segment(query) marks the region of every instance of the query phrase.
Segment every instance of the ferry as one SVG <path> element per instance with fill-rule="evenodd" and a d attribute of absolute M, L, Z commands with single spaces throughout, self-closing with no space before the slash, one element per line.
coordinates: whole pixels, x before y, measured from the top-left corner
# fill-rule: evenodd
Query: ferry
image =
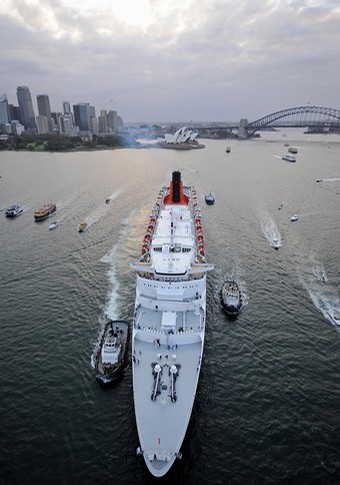
<path fill-rule="evenodd" d="M 56 212 L 56 204 L 52 203 L 50 204 L 46 204 L 41 208 L 35 211 L 34 214 L 34 218 L 36 222 L 41 221 L 47 218 L 55 212 Z"/>
<path fill-rule="evenodd" d="M 140 260 L 129 265 L 136 271 L 136 294 L 132 332 L 132 364 L 134 407 L 139 443 L 136 454 L 142 456 L 150 473 L 156 477 L 162 477 L 169 471 L 176 459 L 182 456 L 180 451 L 190 419 L 198 384 L 203 355 L 206 321 L 206 282 L 207 272 L 213 269 L 213 265 L 206 263 L 201 213 L 195 188 L 191 186 L 183 186 L 180 172 L 174 171 L 169 187 L 163 187 L 160 191 L 154 207 L 150 214 L 143 241 Z"/>
<path fill-rule="evenodd" d="M 15 217 L 23 213 L 23 208 L 22 206 L 17 204 L 14 204 L 7 208 L 5 213 L 6 217 Z"/>

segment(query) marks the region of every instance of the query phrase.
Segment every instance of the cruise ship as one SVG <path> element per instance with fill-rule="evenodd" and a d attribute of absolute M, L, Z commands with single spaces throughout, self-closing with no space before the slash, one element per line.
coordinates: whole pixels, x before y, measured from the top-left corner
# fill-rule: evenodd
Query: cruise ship
<path fill-rule="evenodd" d="M 203 354 L 206 320 L 206 280 L 207 272 L 213 269 L 213 265 L 206 262 L 201 217 L 196 191 L 193 187 L 183 185 L 180 172 L 173 172 L 170 185 L 161 189 L 149 218 L 141 250 L 140 261 L 130 264 L 136 273 L 136 295 L 132 334 L 133 391 L 136 422 L 139 439 L 137 454 L 142 455 L 149 470 L 153 476 L 160 477 L 167 473 L 177 458 L 181 458 L 180 449 L 186 433 L 194 403 L 199 377 Z"/>

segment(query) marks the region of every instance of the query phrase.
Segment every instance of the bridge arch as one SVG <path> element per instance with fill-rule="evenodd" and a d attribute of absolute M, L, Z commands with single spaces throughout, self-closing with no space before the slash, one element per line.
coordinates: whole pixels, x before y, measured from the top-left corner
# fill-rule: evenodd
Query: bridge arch
<path fill-rule="evenodd" d="M 270 114 L 251 122 L 247 124 L 246 129 L 248 134 L 252 134 L 264 127 L 271 126 L 287 126 L 285 127 L 294 126 L 299 127 L 308 126 L 319 126 L 324 125 L 327 123 L 334 125 L 340 126 L 340 110 L 334 108 L 306 105 L 307 106 L 302 106 L 284 109 Z M 294 120 L 286 123 L 274 123 L 285 118 L 295 119 Z M 332 123 L 330 120 L 331 117 Z"/>

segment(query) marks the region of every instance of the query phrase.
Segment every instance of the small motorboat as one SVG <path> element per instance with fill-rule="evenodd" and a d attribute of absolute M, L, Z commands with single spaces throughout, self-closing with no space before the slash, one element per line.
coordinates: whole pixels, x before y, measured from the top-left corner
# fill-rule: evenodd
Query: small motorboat
<path fill-rule="evenodd" d="M 280 245 L 280 243 L 279 238 L 275 237 L 273 237 L 272 242 L 272 247 L 277 250 L 279 249 Z"/>
<path fill-rule="evenodd" d="M 109 204 L 111 201 L 111 196 L 107 198 L 106 199 L 106 204 Z"/>
<path fill-rule="evenodd" d="M 288 152 L 289 152 L 293 154 L 297 154 L 298 152 L 297 148 L 295 147 L 290 147 L 288 148 Z"/>
<path fill-rule="evenodd" d="M 238 285 L 235 281 L 231 280 L 227 280 L 223 285 L 221 291 L 221 302 L 223 307 L 225 311 L 228 315 L 237 315 L 242 307 L 242 297 L 241 292 Z"/>
<path fill-rule="evenodd" d="M 293 222 L 298 221 L 299 217 L 300 216 L 296 213 L 291 216 L 291 221 Z"/>
<path fill-rule="evenodd" d="M 78 232 L 83 232 L 87 229 L 88 225 L 87 220 L 86 222 L 85 220 L 81 222 L 78 227 Z"/>
<path fill-rule="evenodd" d="M 296 162 L 296 158 L 295 155 L 285 154 L 286 155 L 282 156 L 282 160 L 284 160 L 290 162 Z"/>
<path fill-rule="evenodd" d="M 231 152 L 231 148 L 232 147 L 228 146 L 226 148 L 226 153 L 230 153 Z"/>
<path fill-rule="evenodd" d="M 5 213 L 6 217 L 15 217 L 23 213 L 23 208 L 21 205 L 17 204 L 13 204 L 8 208 L 7 208 Z"/>
<path fill-rule="evenodd" d="M 49 226 L 49 230 L 53 230 L 57 228 L 59 224 L 58 221 L 53 221 Z"/>
<path fill-rule="evenodd" d="M 215 202 L 215 198 L 211 191 L 210 190 L 209 194 L 206 194 L 205 197 L 205 201 L 207 205 L 213 205 Z"/>
<path fill-rule="evenodd" d="M 117 381 L 122 375 L 127 363 L 127 357 L 129 333 L 129 323 L 122 320 L 111 320 L 106 323 L 100 342 L 99 346 L 96 352 L 91 355 L 91 364 L 96 373 L 96 380 L 102 385 L 107 386 Z"/>

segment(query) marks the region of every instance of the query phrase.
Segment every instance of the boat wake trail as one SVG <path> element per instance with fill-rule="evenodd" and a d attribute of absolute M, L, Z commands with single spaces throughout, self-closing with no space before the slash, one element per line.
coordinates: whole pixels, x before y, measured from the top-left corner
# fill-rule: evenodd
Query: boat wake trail
<path fill-rule="evenodd" d="M 299 277 L 300 282 L 307 292 L 313 304 L 330 323 L 340 332 L 340 299 L 334 287 L 328 283 L 328 277 L 322 263 L 311 257 L 310 260 L 300 272 Z"/>
<path fill-rule="evenodd" d="M 282 246 L 282 240 L 281 235 L 274 220 L 270 217 L 261 220 L 261 229 L 264 236 L 271 246 L 277 248 Z"/>
<path fill-rule="evenodd" d="M 340 181 L 340 178 L 339 177 L 336 177 L 332 178 L 328 178 L 318 179 L 318 182 L 335 182 Z"/>
<path fill-rule="evenodd" d="M 130 222 L 134 216 L 135 212 L 134 209 L 127 218 L 121 221 L 121 231 L 117 243 L 102 257 L 100 261 L 109 265 L 108 275 L 110 286 L 106 305 L 104 311 L 104 315 L 108 318 L 114 320 L 120 318 L 118 303 L 119 283 L 118 276 L 119 253 L 121 257 L 121 249 L 123 242 L 127 239 L 127 235 L 130 226 Z"/>
<path fill-rule="evenodd" d="M 120 191 L 114 191 L 107 199 L 108 202 L 110 202 L 116 199 L 120 195 Z"/>

